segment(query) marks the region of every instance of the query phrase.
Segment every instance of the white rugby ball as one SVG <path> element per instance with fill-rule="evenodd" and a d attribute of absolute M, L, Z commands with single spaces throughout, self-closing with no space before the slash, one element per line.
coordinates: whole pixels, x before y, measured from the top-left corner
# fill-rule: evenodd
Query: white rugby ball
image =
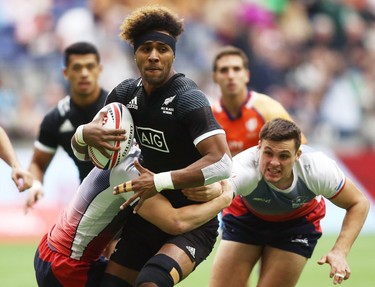
<path fill-rule="evenodd" d="M 133 143 L 134 133 L 134 125 L 133 120 L 129 111 L 126 106 L 122 104 L 117 102 L 113 102 L 103 107 L 97 114 L 94 118 L 94 120 L 98 117 L 100 112 L 107 111 L 107 115 L 103 118 L 102 125 L 103 127 L 109 129 L 126 129 L 126 137 L 127 137 L 125 141 L 114 141 L 110 142 L 113 146 L 120 147 L 119 151 L 114 151 L 106 150 L 111 154 L 110 158 L 105 157 L 100 151 L 93 147 L 88 146 L 88 153 L 91 160 L 95 166 L 101 169 L 109 169 L 113 168 L 119 164 L 128 154 L 130 150 Z"/>

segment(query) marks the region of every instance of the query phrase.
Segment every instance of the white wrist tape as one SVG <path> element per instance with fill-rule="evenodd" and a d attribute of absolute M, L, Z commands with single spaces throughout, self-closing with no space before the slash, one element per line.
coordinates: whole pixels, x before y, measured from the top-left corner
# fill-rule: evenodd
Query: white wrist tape
<path fill-rule="evenodd" d="M 232 159 L 226 154 L 225 153 L 221 159 L 221 160 L 206 167 L 201 170 L 204 176 L 204 185 L 207 185 L 215 182 L 221 180 L 228 178 L 231 174 L 232 168 L 233 162 L 232 164 Z"/>
<path fill-rule="evenodd" d="M 32 189 L 36 189 L 38 190 L 42 189 L 42 183 L 38 180 L 34 179 L 32 183 L 31 189 L 32 187 Z"/>
<path fill-rule="evenodd" d="M 77 159 L 79 159 L 81 161 L 88 161 L 89 159 L 89 157 L 85 154 L 87 153 L 81 153 L 77 151 L 75 147 L 74 147 L 72 143 L 71 142 L 71 147 L 73 152 Z M 85 145 L 86 147 L 88 146 L 86 145 Z"/>
<path fill-rule="evenodd" d="M 76 130 L 75 135 L 75 139 L 78 145 L 83 146 L 87 146 L 87 145 L 83 138 L 83 129 L 84 125 L 80 125 Z"/>
<path fill-rule="evenodd" d="M 154 184 L 156 188 L 157 191 L 159 192 L 163 190 L 170 189 L 174 189 L 174 186 L 171 175 L 171 172 L 164 172 L 160 173 L 154 174 Z"/>

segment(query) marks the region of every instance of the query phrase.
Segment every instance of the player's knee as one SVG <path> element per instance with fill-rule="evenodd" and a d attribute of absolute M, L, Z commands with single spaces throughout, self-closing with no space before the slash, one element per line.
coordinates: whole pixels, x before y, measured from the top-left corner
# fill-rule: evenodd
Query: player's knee
<path fill-rule="evenodd" d="M 108 273 L 104 273 L 101 281 L 100 287 L 131 287 L 133 286 L 126 281 L 118 277 Z"/>
<path fill-rule="evenodd" d="M 142 283 L 151 282 L 155 284 L 160 287 L 171 287 L 178 283 L 183 277 L 181 268 L 177 262 L 173 259 L 166 255 L 162 254 L 157 254 L 148 261 L 139 274 L 136 281 L 135 286 L 141 286 Z"/>

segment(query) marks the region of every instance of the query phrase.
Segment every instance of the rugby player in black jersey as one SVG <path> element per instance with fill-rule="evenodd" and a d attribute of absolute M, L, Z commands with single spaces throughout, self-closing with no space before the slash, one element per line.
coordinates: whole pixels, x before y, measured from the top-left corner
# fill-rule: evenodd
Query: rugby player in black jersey
<path fill-rule="evenodd" d="M 139 177 L 117 186 L 115 193 L 126 192 L 131 190 L 136 193 L 126 202 L 125 207 L 139 197 L 135 211 L 150 197 L 159 192 L 167 198 L 175 208 L 195 203 L 182 194 L 181 189 L 206 185 L 230 176 L 232 162 L 224 131 L 214 118 L 209 102 L 204 94 L 192 80 L 173 70 L 177 37 L 183 32 L 183 21 L 167 8 L 155 5 L 142 7 L 132 12 L 123 22 L 121 28 L 121 37 L 134 47 L 134 58 L 141 75 L 138 79 L 126 79 L 112 90 L 105 103 L 120 102 L 127 106 L 133 118 L 135 126 L 135 136 L 141 150 L 142 157 L 135 164 L 140 173 Z M 177 237 L 166 233 L 134 213 L 128 220 L 116 249 L 112 255 L 101 286 L 173 286 L 185 278 L 210 254 L 217 237 L 218 221 L 216 217 L 200 227 Z M 109 132 L 103 130 L 99 119 L 80 128 L 78 138 L 82 140 L 79 145 L 72 136 L 72 144 L 79 158 L 87 158 L 87 148 L 82 143 L 101 149 L 105 155 L 104 148 L 113 149 L 108 141 L 125 139 L 125 131 Z"/>
<path fill-rule="evenodd" d="M 94 166 L 91 161 L 80 161 L 74 155 L 71 146 L 71 139 L 77 127 L 82 124 L 90 122 L 96 114 L 103 106 L 108 92 L 101 88 L 98 81 L 102 70 L 99 53 L 96 47 L 90 43 L 84 42 L 77 42 L 65 48 L 64 53 L 64 63 L 63 74 L 65 78 L 69 83 L 69 94 L 58 102 L 57 106 L 46 114 L 41 124 L 38 137 L 34 145 L 34 149 L 31 162 L 29 166 L 29 171 L 34 175 L 35 179 L 32 186 L 29 191 L 25 206 L 26 211 L 33 206 L 43 195 L 43 191 L 42 184 L 45 173 L 55 154 L 60 145 L 74 162 L 78 169 L 79 173 L 80 181 L 82 181 Z"/>

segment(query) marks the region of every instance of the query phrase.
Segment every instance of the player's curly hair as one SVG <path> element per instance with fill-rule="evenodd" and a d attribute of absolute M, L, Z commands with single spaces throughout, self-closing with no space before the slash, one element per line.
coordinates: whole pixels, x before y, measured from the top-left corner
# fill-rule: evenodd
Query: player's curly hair
<path fill-rule="evenodd" d="M 129 43 L 129 44 L 134 45 L 134 39 L 141 35 L 146 33 L 150 31 L 165 31 L 176 39 L 184 30 L 183 23 L 183 19 L 166 7 L 159 5 L 147 5 L 139 8 L 133 11 L 123 22 L 120 27 L 121 32 L 120 35 L 121 38 Z"/>

